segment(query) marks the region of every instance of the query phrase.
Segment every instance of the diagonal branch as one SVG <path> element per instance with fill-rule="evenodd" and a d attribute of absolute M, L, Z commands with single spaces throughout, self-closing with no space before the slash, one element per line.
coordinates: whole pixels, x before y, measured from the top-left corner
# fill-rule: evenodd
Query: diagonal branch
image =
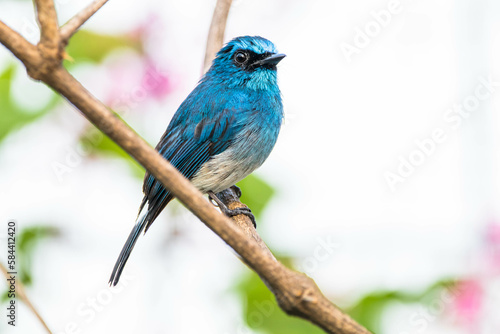
<path fill-rule="evenodd" d="M 44 40 L 49 44 L 45 45 L 50 50 L 54 40 L 53 27 L 58 27 L 52 0 L 36 0 L 42 32 L 42 41 L 39 45 L 39 55 L 17 49 L 25 45 L 22 37 L 6 29 L 5 25 L 0 25 L 0 42 L 8 47 L 14 54 L 25 58 L 23 62 L 27 68 L 28 74 L 36 79 L 41 80 L 64 97 L 84 114 L 91 122 L 140 163 L 180 200 L 192 212 L 241 256 L 244 262 L 262 278 L 274 294 L 281 308 L 289 314 L 298 316 L 310 321 L 329 333 L 364 334 L 370 333 L 341 311 L 322 294 L 312 279 L 303 274 L 288 269 L 275 259 L 260 238 L 254 237 L 250 238 L 246 234 L 257 235 L 255 231 L 239 228 L 233 221 L 219 213 L 190 182 L 167 161 L 89 92 L 61 66 L 60 52 L 54 54 L 44 52 Z M 220 11 L 216 8 L 212 24 L 217 27 L 225 26 L 231 0 L 219 0 L 217 4 L 224 7 L 225 18 L 219 15 Z M 223 31 L 212 29 L 208 40 L 217 45 L 222 45 Z M 62 46 L 58 41 L 56 51 Z M 224 25 L 217 21 L 222 20 Z M 40 71 L 39 66 L 45 69 Z"/>
<path fill-rule="evenodd" d="M 223 43 L 225 29 L 229 12 L 233 0 L 217 0 L 209 30 L 207 41 L 205 58 L 204 59 L 203 72 L 206 72 L 209 68 L 213 59 L 220 48 L 222 47 Z"/>
<path fill-rule="evenodd" d="M 60 28 L 60 34 L 61 42 L 65 45 L 67 45 L 68 41 L 77 30 L 94 14 L 109 0 L 95 0 L 72 18 Z"/>

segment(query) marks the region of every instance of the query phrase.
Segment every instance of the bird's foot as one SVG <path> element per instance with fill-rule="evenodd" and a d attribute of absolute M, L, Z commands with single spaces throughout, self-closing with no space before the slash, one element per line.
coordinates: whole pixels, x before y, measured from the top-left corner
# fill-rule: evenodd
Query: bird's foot
<path fill-rule="evenodd" d="M 246 207 L 243 207 L 234 209 L 230 209 L 226 207 L 225 208 L 220 210 L 226 215 L 230 217 L 231 217 L 242 214 L 247 216 L 252 222 L 254 226 L 255 229 L 256 227 L 256 221 L 254 216 L 250 209 Z"/>
<path fill-rule="evenodd" d="M 241 198 L 242 194 L 241 190 L 238 186 L 234 185 L 229 188 L 233 189 L 238 198 Z"/>
<path fill-rule="evenodd" d="M 247 216 L 252 222 L 254 226 L 255 229 L 256 227 L 256 221 L 254 216 L 251 211 L 252 210 L 247 207 L 243 207 L 234 209 L 229 209 L 216 195 L 216 194 L 210 191 L 211 192 L 208 192 L 209 197 L 212 203 L 220 209 L 222 213 L 229 217 L 237 216 L 238 215 L 242 214 Z M 237 197 L 241 196 L 241 191 L 238 187 L 234 186 L 232 186 L 237 188 L 237 191 L 235 188 L 235 190 L 239 196 Z"/>

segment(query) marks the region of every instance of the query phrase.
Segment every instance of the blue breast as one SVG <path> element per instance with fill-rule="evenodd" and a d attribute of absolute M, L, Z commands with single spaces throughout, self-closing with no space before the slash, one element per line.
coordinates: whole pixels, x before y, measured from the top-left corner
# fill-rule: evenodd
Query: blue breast
<path fill-rule="evenodd" d="M 193 184 L 204 192 L 211 190 L 215 192 L 221 191 L 238 182 L 262 165 L 271 152 L 276 142 L 280 129 L 283 116 L 283 109 L 279 92 L 269 91 L 242 90 L 237 91 L 232 90 L 232 97 L 228 99 L 224 109 L 232 111 L 234 126 L 237 130 L 232 137 L 230 145 L 223 151 L 211 157 L 199 170 L 192 179 Z"/>

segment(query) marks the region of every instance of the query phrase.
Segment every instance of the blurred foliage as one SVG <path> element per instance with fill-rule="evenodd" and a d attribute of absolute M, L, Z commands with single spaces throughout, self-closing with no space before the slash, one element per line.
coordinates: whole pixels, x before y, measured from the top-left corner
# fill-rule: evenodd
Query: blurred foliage
<path fill-rule="evenodd" d="M 281 310 L 277 304 L 274 296 L 254 271 L 247 271 L 243 277 L 236 284 L 236 292 L 242 298 L 244 313 L 244 318 L 248 327 L 260 333 L 279 334 L 306 334 L 325 333 L 317 327 L 301 319 L 289 316 Z M 346 310 L 355 320 L 374 333 L 380 333 L 382 316 L 387 307 L 395 302 L 408 304 L 413 303 L 428 305 L 445 289 L 452 289 L 457 282 L 449 280 L 438 282 L 421 292 L 413 293 L 402 291 L 376 291 L 366 295 Z M 238 183 L 242 191 L 241 201 L 248 205 L 257 217 L 261 215 L 275 193 L 274 189 L 263 180 L 254 175 L 250 176 Z M 279 260 L 288 267 L 293 269 L 293 258 L 281 256 Z"/>
<path fill-rule="evenodd" d="M 16 261 L 17 277 L 24 285 L 28 286 L 33 283 L 32 266 L 32 261 L 37 247 L 41 242 L 50 237 L 54 237 L 59 235 L 58 229 L 48 226 L 33 226 L 22 229 L 16 237 Z M 2 302 L 7 301 L 7 292 L 2 294 Z"/>
<path fill-rule="evenodd" d="M 236 293 L 242 298 L 244 313 L 244 318 L 248 327 L 260 333 L 281 334 L 319 334 L 324 332 L 317 327 L 308 322 L 301 319 L 289 316 L 280 309 L 273 295 L 259 277 L 259 276 L 252 271 L 247 271 L 245 275 L 237 282 L 235 287 Z M 267 183 L 262 179 L 253 174 L 236 184 L 242 189 L 242 194 L 241 201 L 250 207 L 257 219 L 257 224 L 260 224 L 259 219 L 272 198 L 275 194 L 275 190 Z M 289 268 L 292 268 L 293 258 L 282 256 L 277 258 Z"/>
<path fill-rule="evenodd" d="M 350 307 L 347 311 L 354 319 L 374 333 L 380 333 L 381 329 L 381 323 L 382 315 L 386 307 L 395 302 L 410 304 L 411 303 L 417 303 L 428 306 L 432 301 L 436 299 L 443 289 L 450 289 L 454 287 L 457 282 L 450 280 L 443 280 L 434 284 L 423 291 L 416 293 L 412 293 L 401 291 L 377 291 L 365 296 L 354 305 Z"/>
<path fill-rule="evenodd" d="M 103 134 L 101 138 L 97 143 L 92 143 L 94 144 L 93 149 L 95 149 L 95 153 L 105 156 L 117 157 L 124 160 L 129 166 L 134 176 L 143 179 L 145 171 L 143 167 L 134 159 L 130 156 L 119 146 L 108 137 Z M 84 134 L 80 139 L 81 141 L 86 140 L 86 135 Z"/>
<path fill-rule="evenodd" d="M 110 53 L 118 49 L 125 48 L 130 48 L 140 53 L 144 52 L 141 41 L 129 35 L 105 35 L 99 34 L 85 30 L 79 30 L 70 40 L 66 51 L 73 61 L 66 60 L 64 64 L 68 67 L 87 61 L 98 63 L 103 61 Z M 91 154 L 94 153 L 104 156 L 116 157 L 124 160 L 129 166 L 134 176 L 140 178 L 144 178 L 144 171 L 143 167 L 127 154 L 116 144 L 105 135 L 101 135 L 98 140 L 89 143 L 88 138 L 91 137 L 90 132 L 97 131 L 89 126 L 80 137 L 80 142 L 85 145 Z M 121 118 L 118 114 L 114 114 L 119 118 Z"/>
<path fill-rule="evenodd" d="M 19 277 L 22 283 L 26 285 L 31 285 L 33 281 L 31 271 L 31 265 L 33 256 L 37 245 L 43 240 L 49 237 L 57 236 L 59 232 L 56 228 L 48 226 L 34 226 L 32 227 L 24 228 L 19 235 L 17 239 L 17 244 L 18 270 Z"/>
<path fill-rule="evenodd" d="M 79 62 L 85 61 L 100 62 L 113 51 L 120 48 L 130 48 L 142 54 L 143 48 L 140 40 L 127 35 L 120 35 L 114 36 L 98 34 L 84 30 L 79 30 L 72 38 L 66 50 L 73 60 L 63 62 L 69 67 Z M 0 120 L 0 141 L 4 139 L 9 133 L 26 125 L 44 115 L 55 107 L 58 102 L 62 100 L 57 94 L 53 94 L 53 96 L 49 103 L 40 106 L 40 110 L 25 110 L 16 104 L 11 95 L 11 88 L 13 79 L 17 68 L 15 64 L 11 64 L 0 75 Z"/>
<path fill-rule="evenodd" d="M 11 132 L 22 127 L 39 118 L 53 108 L 60 99 L 57 95 L 54 94 L 50 102 L 44 106 L 40 106 L 39 110 L 31 111 L 33 110 L 27 111 L 18 106 L 12 98 L 11 93 L 12 81 L 14 77 L 16 69 L 16 65 L 12 64 L 5 69 L 0 75 L 0 119 L 2 120 L 0 123 L 0 142 Z"/>
<path fill-rule="evenodd" d="M 306 334 L 325 333 L 317 327 L 304 320 L 286 315 L 278 306 L 274 296 L 265 285 L 256 273 L 248 270 L 236 286 L 236 291 L 243 301 L 244 318 L 248 327 L 259 333 L 280 334 Z M 432 302 L 437 300 L 444 289 L 455 289 L 456 281 L 447 280 L 438 282 L 423 291 L 416 293 L 412 293 L 401 291 L 376 291 L 365 296 L 356 303 L 344 310 L 354 319 L 373 333 L 381 333 L 381 320 L 386 307 L 395 302 L 408 304 L 415 303 L 429 307 Z M 293 259 L 286 257 L 277 257 L 286 267 L 293 268 Z"/>
<path fill-rule="evenodd" d="M 279 334 L 324 334 L 322 330 L 308 322 L 298 318 L 289 316 L 281 310 L 276 301 L 274 296 L 261 280 L 258 275 L 252 271 L 248 271 L 236 287 L 236 292 L 242 297 L 244 312 L 244 319 L 248 327 L 260 333 Z M 290 268 L 293 260 L 286 257 L 278 257 L 278 260 Z"/>
<path fill-rule="evenodd" d="M 398 301 L 407 303 L 418 302 L 421 296 L 404 293 L 405 292 L 391 291 L 388 292 L 380 291 L 378 292 L 374 292 L 363 297 L 360 301 L 350 308 L 348 313 L 358 322 L 374 333 L 380 333 L 380 328 L 382 315 L 385 309 L 390 303 Z"/>
<path fill-rule="evenodd" d="M 260 223 L 258 221 L 261 217 L 263 211 L 268 204 L 271 199 L 275 194 L 275 190 L 263 180 L 254 174 L 252 174 L 236 184 L 241 188 L 242 194 L 240 201 L 247 205 L 252 211 L 257 220 L 257 223 Z"/>
<path fill-rule="evenodd" d="M 85 61 L 89 61 L 99 63 L 110 53 L 115 50 L 121 48 L 130 48 L 142 53 L 143 49 L 140 39 L 135 39 L 128 35 L 105 35 L 99 34 L 85 30 L 80 30 L 71 38 L 66 50 L 67 54 L 73 59 L 75 63 Z M 72 61 L 65 61 L 65 65 L 71 65 Z"/>

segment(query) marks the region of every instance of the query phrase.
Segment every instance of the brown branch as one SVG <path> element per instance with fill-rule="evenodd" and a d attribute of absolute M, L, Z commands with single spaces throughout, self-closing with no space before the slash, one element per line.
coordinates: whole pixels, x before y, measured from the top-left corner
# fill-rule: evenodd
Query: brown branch
<path fill-rule="evenodd" d="M 354 334 L 369 333 L 368 331 L 345 314 L 325 297 L 312 279 L 303 274 L 290 270 L 277 261 L 259 235 L 255 229 L 251 220 L 245 215 L 233 216 L 233 220 L 248 237 L 253 238 L 263 252 L 262 256 L 267 256 L 269 260 L 277 263 L 275 270 L 275 274 L 280 277 L 280 284 L 276 285 L 270 284 L 267 280 L 267 276 L 262 275 L 261 271 L 255 270 L 257 273 L 275 296 L 280 307 L 288 314 L 300 317 L 311 322 L 320 327 L 329 333 L 350 333 Z M 216 194 L 219 199 L 230 209 L 242 208 L 247 206 L 239 201 L 239 199 L 232 188 L 230 188 Z M 246 258 L 242 257 L 242 261 L 246 262 Z"/>
<path fill-rule="evenodd" d="M 140 163 L 168 189 L 203 222 L 239 254 L 246 264 L 264 280 L 274 294 L 281 308 L 289 314 L 298 316 L 310 321 L 330 333 L 365 334 L 369 332 L 341 311 L 322 294 L 312 279 L 303 274 L 295 272 L 285 267 L 275 259 L 252 227 L 242 228 L 235 225 L 233 221 L 217 212 L 214 208 L 193 185 L 166 160 L 84 88 L 74 77 L 62 67 L 60 59 L 61 52 L 50 54 L 39 48 L 39 53 L 21 51 L 17 48 L 26 43 L 20 36 L 0 27 L 0 42 L 6 46 L 16 55 L 21 55 L 29 75 L 44 82 L 64 97 L 77 108 L 97 127 Z M 54 25 L 55 12 L 50 9 L 51 0 L 37 0 L 37 9 L 47 12 L 39 17 L 43 36 L 52 43 L 53 34 L 50 25 Z M 212 29 L 208 40 L 217 45 L 222 45 L 221 31 L 217 29 Z M 213 26 L 222 27 L 214 18 L 217 17 L 225 22 L 226 18 L 220 16 L 219 9 L 215 8 Z M 224 6 L 227 18 L 230 1 L 218 1 L 217 5 Z M 62 45 L 59 36 L 58 49 Z"/>
<path fill-rule="evenodd" d="M 47 333 L 52 334 L 51 330 L 50 330 L 45 322 L 37 310 L 28 298 L 24 288 L 24 286 L 17 276 L 15 280 L 16 293 L 25 304 L 31 310 L 41 323 L 44 328 L 46 329 Z M 11 277 L 11 275 L 7 273 L 9 272 L 8 271 L 2 263 L 0 263 L 0 269 L 8 281 Z"/>
<path fill-rule="evenodd" d="M 25 64 L 29 60 L 33 60 L 39 57 L 38 51 L 35 46 L 34 46 L 26 40 L 18 33 L 0 21 L 0 42 L 9 50 L 19 59 Z"/>
<path fill-rule="evenodd" d="M 38 22 L 40 27 L 41 33 L 40 41 L 39 46 L 41 48 L 41 52 L 44 57 L 48 59 L 55 59 L 59 49 L 59 32 L 58 27 L 57 16 L 53 0 L 35 0 L 35 3 L 38 16 Z"/>
<path fill-rule="evenodd" d="M 214 10 L 212 19 L 209 31 L 207 40 L 205 58 L 204 57 L 203 73 L 207 71 L 210 67 L 212 61 L 216 54 L 223 45 L 224 34 L 229 11 L 233 0 L 217 0 L 216 6 Z"/>
<path fill-rule="evenodd" d="M 243 214 L 231 217 L 232 219 L 240 229 L 244 231 L 247 236 L 255 240 L 261 249 L 266 252 L 268 257 L 276 261 L 276 259 L 265 243 L 257 232 L 252 222 L 249 217 Z M 240 208 L 248 208 L 245 204 L 241 203 L 238 196 L 235 192 L 232 187 L 216 194 L 219 199 L 230 209 L 232 210 Z"/>
<path fill-rule="evenodd" d="M 65 45 L 67 45 L 68 41 L 77 30 L 94 14 L 109 0 L 95 0 L 72 18 L 60 28 L 60 32 L 61 42 Z"/>

